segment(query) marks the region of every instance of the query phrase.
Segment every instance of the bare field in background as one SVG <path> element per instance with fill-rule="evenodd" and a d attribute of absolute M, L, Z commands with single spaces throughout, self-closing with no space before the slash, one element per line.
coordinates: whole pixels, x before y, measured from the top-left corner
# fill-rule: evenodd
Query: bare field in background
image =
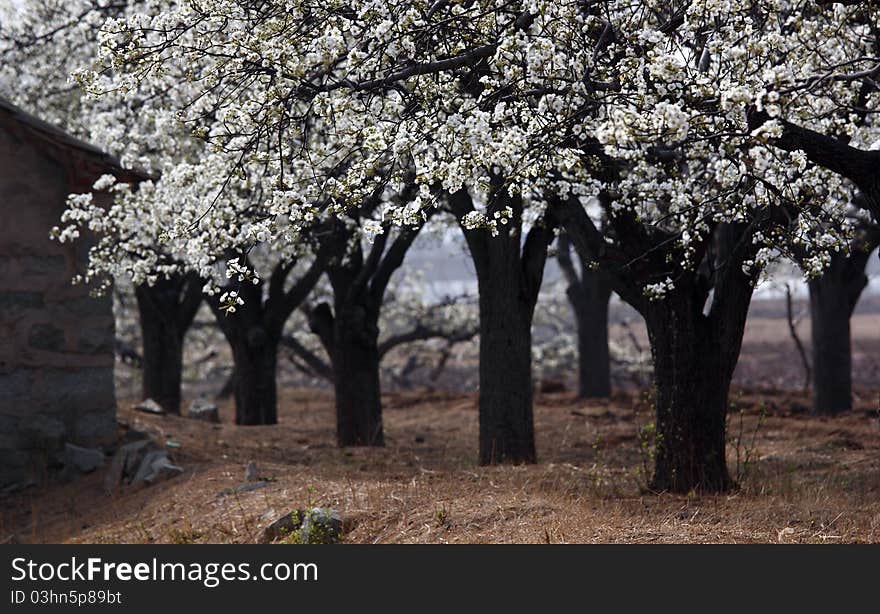
<path fill-rule="evenodd" d="M 326 390 L 286 388 L 280 398 L 280 424 L 272 427 L 235 427 L 231 401 L 220 402 L 223 424 L 215 426 L 182 418 L 151 416 L 131 411 L 132 398 L 121 400 L 120 422 L 149 433 L 158 441 L 180 443 L 169 451 L 186 470 L 185 475 L 143 490 L 123 489 L 110 497 L 103 491 L 101 471 L 69 483 L 31 489 L 0 499 L 0 541 L 49 542 L 255 542 L 267 523 L 290 510 L 316 505 L 337 507 L 344 517 L 347 542 L 880 542 L 880 375 L 880 313 L 860 311 L 853 319 L 855 410 L 832 420 L 809 417 L 809 394 L 800 390 L 804 373 L 784 319 L 763 301 L 750 319 L 731 401 L 728 454 L 730 470 L 742 488 L 726 496 L 673 496 L 646 492 L 644 467 L 650 465 L 650 442 L 639 431 L 653 419 L 647 392 L 618 393 L 611 401 L 580 402 L 569 392 L 538 395 L 535 416 L 539 462 L 538 466 L 485 468 L 476 465 L 477 415 L 475 394 L 416 391 L 387 394 L 385 398 L 386 448 L 341 450 L 335 447 L 332 396 Z M 245 463 L 255 459 L 261 475 L 271 480 L 266 488 L 221 498 L 217 493 L 243 484 Z M 613 324 L 611 336 L 636 336 L 645 345 L 644 330 L 636 322 L 627 330 Z M 805 343 L 810 343 L 808 318 L 797 327 Z"/>
<path fill-rule="evenodd" d="M 836 419 L 814 419 L 791 407 L 805 406 L 807 399 L 800 394 L 734 392 L 728 446 L 731 472 L 739 477 L 740 491 L 725 496 L 670 496 L 645 492 L 642 465 L 649 462 L 638 428 L 651 420 L 649 406 L 643 398 L 621 395 L 608 402 L 583 403 L 565 394 L 540 396 L 535 415 L 540 465 L 486 468 L 475 465 L 477 415 L 474 395 L 407 394 L 386 396 L 387 448 L 337 450 L 334 440 L 332 398 L 322 391 L 287 391 L 282 395 L 280 424 L 273 427 L 234 427 L 229 403 L 222 406 L 223 425 L 215 426 L 178 417 L 149 416 L 124 409 L 120 417 L 125 424 L 182 446 L 171 450 L 186 474 L 141 491 L 124 488 L 110 497 L 103 492 L 101 471 L 68 484 L 24 491 L 0 501 L 2 538 L 38 542 L 255 542 L 266 523 L 293 509 L 316 505 L 333 506 L 342 512 L 348 542 L 880 542 L 880 436 L 875 389 L 859 396 L 875 399 Z M 260 490 L 220 497 L 219 492 L 243 484 L 245 463 L 253 459 L 270 484 Z"/>
<path fill-rule="evenodd" d="M 800 390 L 803 386 L 805 377 L 802 360 L 790 333 L 783 302 L 763 300 L 754 302 L 747 323 L 740 358 L 734 376 L 734 385 L 775 390 Z M 872 297 L 863 301 L 851 321 L 853 382 L 856 387 L 880 386 L 880 306 L 880 302 Z M 611 338 L 621 344 L 631 343 L 634 336 L 639 345 L 646 350 L 650 347 L 644 325 L 640 320 L 633 318 L 626 327 L 612 319 L 609 332 Z M 796 330 L 809 356 L 811 338 L 809 317 L 806 305 L 802 301 L 795 304 Z"/>

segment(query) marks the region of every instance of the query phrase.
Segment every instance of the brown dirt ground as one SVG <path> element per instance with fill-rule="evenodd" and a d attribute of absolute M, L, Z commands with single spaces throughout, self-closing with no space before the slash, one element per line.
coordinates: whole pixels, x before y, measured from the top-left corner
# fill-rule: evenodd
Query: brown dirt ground
<path fill-rule="evenodd" d="M 234 427 L 230 403 L 221 404 L 222 425 L 135 413 L 123 401 L 120 420 L 161 440 L 181 443 L 171 454 L 187 469 L 184 475 L 148 488 L 104 494 L 102 471 L 69 483 L 29 489 L 0 499 L 0 541 L 113 543 L 120 542 L 255 542 L 266 522 L 288 511 L 314 504 L 334 506 L 346 517 L 345 542 L 880 542 L 880 425 L 877 413 L 879 389 L 859 389 L 856 409 L 834 420 L 807 416 L 808 397 L 796 392 L 738 389 L 732 396 L 728 454 L 731 469 L 742 488 L 724 496 L 676 496 L 644 492 L 641 426 L 651 420 L 645 396 L 619 395 L 607 402 L 580 402 L 565 393 L 539 396 L 535 417 L 540 463 L 532 466 L 484 468 L 476 465 L 477 412 L 474 396 L 419 393 L 389 395 L 385 399 L 387 447 L 379 449 L 337 449 L 334 442 L 332 397 L 325 391 L 285 390 L 281 397 L 280 425 L 269 427 Z M 262 475 L 273 479 L 265 489 L 219 498 L 219 491 L 242 484 L 245 463 L 254 458 Z"/>

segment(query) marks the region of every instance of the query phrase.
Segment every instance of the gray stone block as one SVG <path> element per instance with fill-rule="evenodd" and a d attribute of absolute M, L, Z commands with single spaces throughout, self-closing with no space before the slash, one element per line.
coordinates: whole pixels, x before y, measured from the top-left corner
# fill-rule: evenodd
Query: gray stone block
<path fill-rule="evenodd" d="M 115 440 L 117 427 L 114 407 L 103 410 L 90 412 L 77 417 L 74 429 L 73 437 L 74 441 L 82 445 L 91 446 L 107 445 Z"/>
<path fill-rule="evenodd" d="M 21 269 L 21 273 L 26 276 L 34 275 L 37 276 L 61 276 L 66 275 L 67 269 L 66 258 L 62 255 L 42 255 L 40 256 L 23 256 L 19 258 Z"/>
<path fill-rule="evenodd" d="M 316 507 L 306 513 L 299 532 L 300 536 L 300 543 L 307 544 L 329 544 L 338 542 L 342 535 L 342 518 L 336 510 Z"/>
<path fill-rule="evenodd" d="M 63 351 L 65 348 L 65 338 L 64 331 L 51 324 L 35 324 L 29 331 L 28 343 L 33 349 L 56 351 Z"/>
<path fill-rule="evenodd" d="M 158 446 L 152 441 L 148 439 L 143 439 L 122 445 L 116 450 L 105 478 L 104 487 L 110 493 L 119 486 L 123 481 L 131 479 L 137 471 L 144 458 L 149 452 L 159 450 Z"/>
<path fill-rule="evenodd" d="M 20 432 L 20 417 L 0 414 L 0 449 L 13 449 L 22 447 L 23 444 Z"/>
<path fill-rule="evenodd" d="M 132 479 L 132 483 L 135 483 L 145 481 L 147 477 L 153 473 L 153 463 L 168 457 L 168 451 L 157 449 L 148 452 L 141 460 L 139 465 Z"/>
<path fill-rule="evenodd" d="M 134 406 L 134 410 L 146 413 L 161 415 L 165 413 L 165 411 L 157 402 L 149 398 Z"/>
<path fill-rule="evenodd" d="M 247 464 L 245 468 L 245 482 L 253 482 L 259 479 L 259 471 L 256 462 L 251 459 Z"/>
<path fill-rule="evenodd" d="M 163 450 L 157 450 L 148 453 L 143 459 L 132 481 L 132 485 L 151 484 L 171 478 L 183 473 L 183 468 L 175 465 L 172 463 L 167 451 Z"/>
<path fill-rule="evenodd" d="M 128 451 L 125 459 L 124 468 L 124 474 L 133 478 L 146 455 L 151 452 L 160 450 L 160 448 L 150 440 L 141 440 L 143 441 L 135 442 L 127 448 Z"/>
<path fill-rule="evenodd" d="M 195 400 L 190 406 L 187 413 L 187 417 L 213 423 L 220 423 L 218 406 L 203 400 Z"/>
<path fill-rule="evenodd" d="M 0 374 L 0 413 L 8 414 L 13 413 L 13 406 L 28 399 L 30 395 L 31 385 L 31 371 L 23 368 L 10 373 L 4 374 Z"/>
<path fill-rule="evenodd" d="M 74 470 L 83 473 L 90 473 L 104 465 L 105 456 L 102 450 L 94 448 L 86 448 L 67 443 L 65 446 L 65 466 L 70 470 Z"/>
<path fill-rule="evenodd" d="M 77 351 L 84 353 L 94 354 L 105 353 L 112 353 L 115 339 L 114 331 L 109 328 L 85 328 L 77 331 Z"/>
<path fill-rule="evenodd" d="M 145 478 L 145 483 L 152 484 L 175 477 L 184 473 L 184 468 L 173 464 L 167 456 L 154 461 L 152 465 L 152 473 Z"/>
<path fill-rule="evenodd" d="M 13 311 L 34 308 L 41 308 L 45 306 L 43 295 L 37 292 L 17 291 L 5 291 L 0 294 L 0 312 L 5 311 Z"/>
<path fill-rule="evenodd" d="M 0 449 L 0 487 L 23 483 L 30 479 L 30 468 L 31 462 L 30 455 L 27 451 L 20 450 Z"/>
<path fill-rule="evenodd" d="M 38 414 L 23 416 L 19 424 L 19 431 L 21 435 L 23 445 L 30 449 L 52 450 L 59 449 L 68 435 L 68 427 L 62 418 L 54 415 Z"/>
<path fill-rule="evenodd" d="M 64 305 L 67 310 L 72 313 L 79 316 L 89 316 L 112 315 L 112 303 L 107 296 L 98 297 L 84 296 L 85 297 L 72 298 L 65 300 Z"/>
<path fill-rule="evenodd" d="M 293 533 L 299 530 L 302 525 L 305 513 L 301 510 L 295 510 L 281 516 L 266 526 L 263 530 L 260 541 L 263 543 L 269 543 L 278 539 L 287 537 Z"/>
<path fill-rule="evenodd" d="M 32 393 L 34 399 L 40 401 L 50 412 L 83 412 L 95 407 L 112 407 L 115 403 L 115 387 L 112 369 L 99 367 L 73 369 L 41 369 L 35 378 Z"/>

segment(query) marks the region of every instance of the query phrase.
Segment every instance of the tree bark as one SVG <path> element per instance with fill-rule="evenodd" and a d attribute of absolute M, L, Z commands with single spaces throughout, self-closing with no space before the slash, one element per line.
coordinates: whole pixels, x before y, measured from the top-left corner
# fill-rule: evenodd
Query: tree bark
<path fill-rule="evenodd" d="M 197 275 L 188 274 L 159 279 L 153 286 L 144 284 L 137 286 L 135 290 L 138 305 L 143 347 L 142 395 L 155 401 L 168 413 L 179 414 L 181 407 L 181 387 L 183 363 L 183 345 L 185 336 L 201 303 L 201 282 Z"/>
<path fill-rule="evenodd" d="M 322 302 L 309 314 L 310 329 L 317 335 L 330 358 L 335 394 L 337 425 L 337 441 L 339 446 L 384 446 L 380 381 L 379 316 L 387 287 L 393 274 L 402 264 L 422 225 L 401 228 L 392 240 L 390 229 L 376 237 L 366 255 L 361 242 L 344 223 L 336 222 L 323 235 L 322 246 L 330 255 L 327 271 L 333 291 L 333 308 Z M 380 200 L 373 198 L 363 205 L 360 215 L 371 213 Z M 406 201 L 413 196 L 409 188 L 401 198 Z"/>
<path fill-rule="evenodd" d="M 549 224 L 533 226 L 522 242 L 522 202 L 520 198 L 508 196 L 505 187 L 498 185 L 490 207 L 509 207 L 514 213 L 508 223 L 497 229 L 497 236 L 491 236 L 488 230 L 462 227 L 477 274 L 479 294 L 480 343 L 479 378 L 479 462 L 483 465 L 503 463 L 534 463 L 537 459 L 534 440 L 531 330 L 534 310 L 542 280 L 548 248 L 555 235 Z M 449 206 L 460 221 L 473 209 L 473 201 L 465 188 L 449 196 Z"/>
<path fill-rule="evenodd" d="M 578 391 L 579 398 L 605 398 L 610 396 L 611 389 L 610 376 L 610 356 L 608 344 L 608 305 L 611 293 L 611 286 L 605 275 L 586 266 L 582 258 L 578 258 L 580 266 L 576 268 L 571 257 L 571 241 L 567 234 L 562 234 L 559 238 L 557 254 L 558 263 L 567 281 L 567 295 L 574 314 L 578 341 L 579 384 Z"/>
<path fill-rule="evenodd" d="M 676 268 L 682 254 L 665 250 L 672 238 L 655 229 L 647 231 L 632 217 L 614 214 L 609 194 L 599 196 L 611 221 L 615 242 L 608 243 L 580 204 L 573 200 L 556 200 L 552 211 L 565 228 L 582 259 L 597 261 L 614 291 L 644 316 L 650 338 L 654 367 L 656 435 L 652 489 L 684 493 L 693 491 L 722 492 L 734 486 L 727 471 L 725 432 L 729 385 L 739 356 L 749 305 L 758 271 L 745 272 L 742 265 L 756 254 L 756 243 L 753 239 L 757 224 L 720 224 L 698 246 L 694 256 L 697 267 Z M 649 301 L 644 292 L 647 283 L 661 279 L 663 274 L 674 280 L 674 287 L 661 298 Z"/>
<path fill-rule="evenodd" d="M 739 356 L 756 274 L 743 272 L 742 262 L 753 253 L 749 227 L 724 224 L 717 228 L 705 257 L 692 278 L 680 277 L 664 298 L 643 303 L 643 311 L 650 339 L 654 366 L 656 425 L 655 467 L 651 485 L 654 490 L 687 493 L 694 491 L 709 492 L 724 492 L 735 486 L 728 473 L 726 461 L 726 423 L 730 383 Z"/>
<path fill-rule="evenodd" d="M 138 289 L 139 304 L 143 351 L 142 378 L 142 395 L 144 399 L 154 399 L 167 413 L 180 414 L 181 402 L 181 386 L 183 363 L 183 335 L 174 322 L 143 303 L 140 298 L 144 290 Z"/>
<path fill-rule="evenodd" d="M 339 446 L 384 446 L 380 385 L 380 357 L 378 347 L 379 330 L 376 315 L 368 306 L 356 304 L 341 304 L 337 301 L 335 313 L 332 358 L 337 418 L 337 438 Z"/>
<path fill-rule="evenodd" d="M 651 343 L 654 366 L 656 429 L 655 465 L 651 486 L 653 490 L 686 493 L 694 490 L 706 492 L 724 492 L 733 485 L 727 471 L 725 430 L 728 395 L 733 366 L 721 356 L 725 352 L 718 334 L 694 305 L 681 296 L 669 296 L 662 300 L 651 303 L 646 311 L 646 322 Z"/>
<path fill-rule="evenodd" d="M 514 271 L 494 266 L 486 281 L 481 279 L 480 288 L 479 414 L 479 461 L 482 466 L 507 462 L 516 464 L 536 462 L 533 419 L 533 388 L 531 368 L 531 333 L 533 306 L 523 300 L 511 275 Z"/>
<path fill-rule="evenodd" d="M 236 425 L 272 425 L 278 422 L 277 407 L 276 361 L 280 337 L 270 335 L 263 327 L 253 327 L 247 331 L 245 337 L 232 345 L 235 369 Z"/>
<path fill-rule="evenodd" d="M 579 379 L 578 398 L 608 398 L 611 392 L 610 369 L 610 357 L 608 341 L 608 312 L 611 289 L 598 273 L 584 270 L 578 285 L 570 285 L 567 292 L 576 320 L 578 344 Z"/>
<path fill-rule="evenodd" d="M 832 415 L 852 409 L 852 383 L 850 318 L 860 295 L 868 282 L 864 269 L 868 257 L 867 253 L 857 253 L 850 256 L 838 254 L 833 256 L 831 263 L 822 276 L 809 281 L 813 369 L 813 415 Z"/>
<path fill-rule="evenodd" d="M 276 263 L 267 281 L 261 279 L 257 284 L 243 283 L 229 289 L 240 293 L 243 303 L 233 311 L 226 311 L 216 294 L 208 299 L 219 325 L 232 350 L 235 369 L 228 382 L 234 386 L 236 405 L 236 425 L 270 425 L 278 423 L 277 400 L 277 355 L 285 323 L 294 309 L 302 303 L 313 288 L 324 271 L 324 259 L 319 253 L 308 268 L 289 288 L 285 289 L 287 279 L 297 263 L 295 259 Z M 268 293 L 263 292 L 268 285 Z"/>

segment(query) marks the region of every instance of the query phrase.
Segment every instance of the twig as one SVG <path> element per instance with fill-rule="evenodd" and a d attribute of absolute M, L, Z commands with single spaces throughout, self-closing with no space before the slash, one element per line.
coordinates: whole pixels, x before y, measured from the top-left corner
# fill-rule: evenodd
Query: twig
<path fill-rule="evenodd" d="M 787 321 L 790 333 L 800 356 L 804 370 L 805 375 L 805 379 L 803 387 L 805 391 L 809 389 L 811 380 L 811 366 L 804 347 L 797 332 L 797 325 L 793 313 L 793 308 L 792 293 L 790 284 L 786 281 L 785 285 L 786 307 Z"/>

